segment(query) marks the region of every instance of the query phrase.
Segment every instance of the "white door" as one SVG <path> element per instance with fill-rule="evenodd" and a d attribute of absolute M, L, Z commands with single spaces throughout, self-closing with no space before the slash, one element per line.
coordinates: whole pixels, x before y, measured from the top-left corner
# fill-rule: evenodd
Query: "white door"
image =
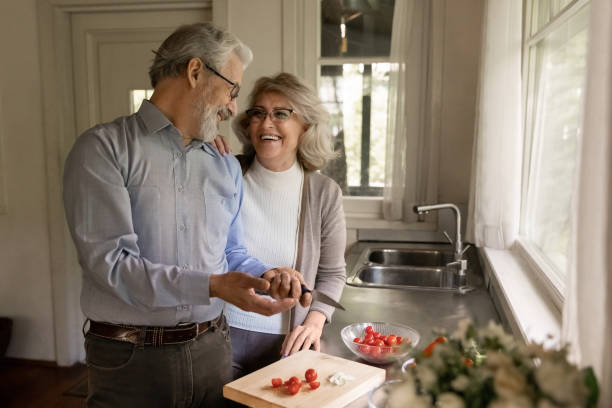
<path fill-rule="evenodd" d="M 148 72 L 154 56 L 152 51 L 157 49 L 163 40 L 180 25 L 212 20 L 212 9 L 193 10 L 136 11 L 120 12 L 75 13 L 72 20 L 73 58 L 77 134 L 98 123 L 111 121 L 117 117 L 130 114 L 131 91 L 151 89 Z"/>
<path fill-rule="evenodd" d="M 152 11 L 93 12 L 71 13 L 72 64 L 74 76 L 75 116 L 77 134 L 99 123 L 111 121 L 116 117 L 131 114 L 131 93 L 135 90 L 151 90 L 148 72 L 154 56 L 152 51 L 157 49 L 165 38 L 180 25 L 212 20 L 212 11 L 209 7 L 198 9 Z M 84 360 L 83 340 L 80 333 L 83 321 L 75 323 L 74 313 L 67 313 L 66 316 L 56 316 L 58 320 L 67 319 L 56 324 L 65 329 L 66 335 L 58 334 L 58 339 L 65 339 L 60 346 L 69 350 L 61 355 L 77 355 L 79 360 Z M 67 298 L 62 302 L 67 305 L 79 305 L 81 278 L 80 274 L 72 273 L 65 283 L 65 291 L 58 291 Z"/>

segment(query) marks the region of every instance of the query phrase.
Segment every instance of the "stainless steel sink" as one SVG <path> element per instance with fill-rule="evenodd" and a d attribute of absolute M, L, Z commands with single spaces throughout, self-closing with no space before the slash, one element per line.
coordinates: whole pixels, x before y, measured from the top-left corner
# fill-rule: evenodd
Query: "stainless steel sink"
<path fill-rule="evenodd" d="M 434 266 L 432 267 L 444 266 L 453 261 L 453 255 L 451 251 L 443 251 L 435 249 L 372 249 L 367 258 L 370 263 L 385 265 L 391 265 L 400 266 L 404 265 L 413 266 Z"/>
<path fill-rule="evenodd" d="M 388 267 L 382 266 L 364 266 L 359 271 L 357 277 L 363 282 L 373 284 L 412 287 L 451 288 L 454 282 L 454 271 L 449 271 L 444 267 L 392 266 Z"/>
<path fill-rule="evenodd" d="M 353 269 L 347 277 L 347 284 L 352 286 L 403 289 L 454 291 L 463 292 L 471 289 L 467 285 L 467 275 L 459 276 L 455 267 L 448 265 L 454 260 L 452 248 L 444 244 L 428 246 L 424 245 L 411 248 L 396 248 L 370 247 L 363 250 Z"/>

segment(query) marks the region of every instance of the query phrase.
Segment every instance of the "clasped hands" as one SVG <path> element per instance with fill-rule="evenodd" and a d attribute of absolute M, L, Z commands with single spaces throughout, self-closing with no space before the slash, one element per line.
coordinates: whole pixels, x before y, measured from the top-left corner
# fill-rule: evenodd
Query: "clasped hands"
<path fill-rule="evenodd" d="M 304 307 L 308 307 L 312 301 L 311 293 L 302 293 L 300 284 L 306 284 L 300 272 L 288 267 L 278 267 L 267 271 L 259 278 L 254 277 L 248 274 L 239 272 L 230 272 L 210 277 L 209 289 L 210 297 L 218 297 L 246 311 L 254 312 L 268 316 L 291 309 L 299 302 Z M 268 299 L 255 292 L 264 292 L 275 300 Z"/>

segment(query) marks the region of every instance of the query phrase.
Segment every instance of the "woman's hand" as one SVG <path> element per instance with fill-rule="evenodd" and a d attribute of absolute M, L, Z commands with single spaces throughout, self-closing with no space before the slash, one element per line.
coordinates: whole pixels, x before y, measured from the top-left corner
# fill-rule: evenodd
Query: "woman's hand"
<path fill-rule="evenodd" d="M 284 357 L 295 353 L 301 350 L 308 350 L 312 345 L 315 351 L 320 351 L 320 338 L 322 334 L 323 326 L 326 320 L 326 316 L 317 311 L 310 311 L 307 316 L 302 325 L 297 326 L 286 336 L 282 346 L 281 353 Z"/>
<path fill-rule="evenodd" d="M 225 138 L 225 137 L 219 134 L 220 135 L 217 135 L 213 141 L 209 142 L 209 144 L 218 150 L 221 155 L 223 155 L 227 153 L 231 153 L 231 148 L 228 142 Z"/>

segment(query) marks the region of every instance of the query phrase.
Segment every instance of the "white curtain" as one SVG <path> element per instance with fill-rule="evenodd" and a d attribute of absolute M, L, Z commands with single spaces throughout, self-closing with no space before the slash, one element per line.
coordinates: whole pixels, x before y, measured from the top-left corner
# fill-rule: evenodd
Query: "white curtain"
<path fill-rule="evenodd" d="M 512 245 L 518 233 L 520 202 L 520 177 L 522 145 L 521 132 L 521 51 L 522 1 L 512 0 L 490 0 L 486 2 L 483 25 L 483 44 L 482 48 L 475 137 L 466 239 L 474 243 L 479 247 L 484 246 L 497 249 L 507 249 Z"/>
<path fill-rule="evenodd" d="M 429 24 L 431 3 L 418 0 L 395 1 L 392 32 L 391 51 L 391 67 L 389 83 L 389 94 L 387 139 L 383 208 L 384 218 L 390 220 L 415 220 L 416 216 L 410 208 L 419 201 L 417 197 L 418 183 L 423 183 L 423 177 L 413 177 L 419 174 L 419 158 L 423 156 L 417 135 L 423 135 L 425 131 L 427 108 L 425 101 L 428 88 Z"/>
<path fill-rule="evenodd" d="M 574 218 L 575 241 L 573 245 L 564 306 L 563 338 L 572 345 L 573 356 L 582 366 L 593 366 L 600 384 L 600 407 L 612 407 L 612 308 L 612 26 L 612 2 L 608 0 L 592 0 L 589 28 L 589 48 L 587 60 L 587 79 L 579 180 L 576 190 L 577 203 Z"/>

